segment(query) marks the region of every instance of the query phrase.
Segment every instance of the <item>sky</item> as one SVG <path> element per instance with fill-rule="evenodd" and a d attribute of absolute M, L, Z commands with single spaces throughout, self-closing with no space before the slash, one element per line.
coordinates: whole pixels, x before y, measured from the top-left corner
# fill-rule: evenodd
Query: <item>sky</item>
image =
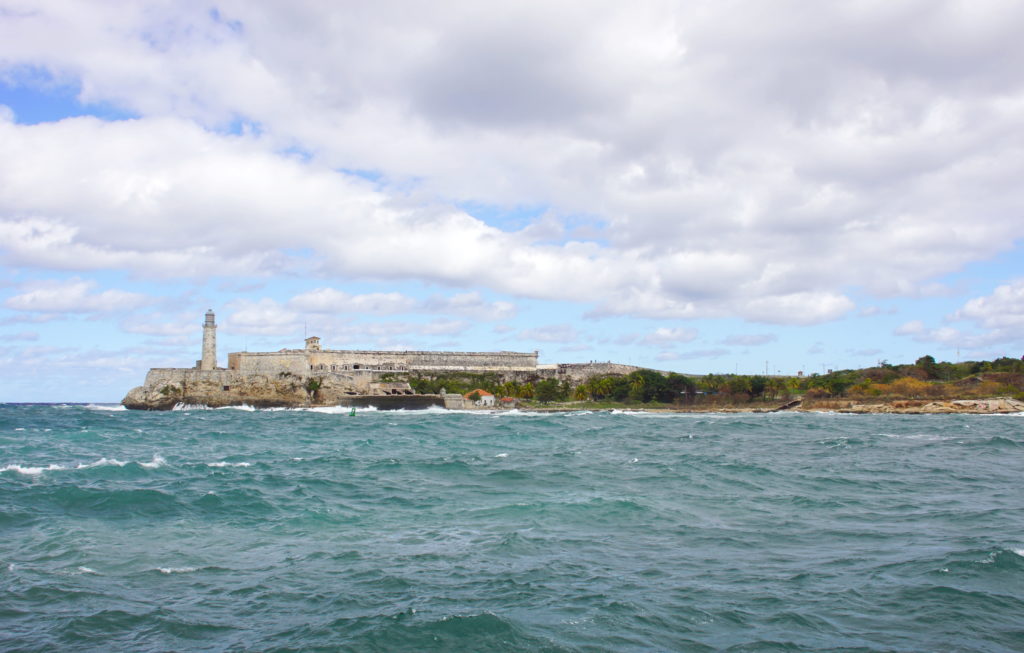
<path fill-rule="evenodd" d="M 925 354 L 950 361 L 1024 355 L 1024 38 L 1024 4 L 1013 0 L 864 0 L 829 4 L 792 1 L 360 2 L 0 0 L 0 401 L 117 401 L 153 367 L 190 367 L 200 356 L 202 313 L 216 311 L 220 365 L 231 351 L 277 351 L 317 334 L 327 349 L 539 350 L 541 363 L 606 360 L 686 373 L 804 373 L 912 361 Z"/>

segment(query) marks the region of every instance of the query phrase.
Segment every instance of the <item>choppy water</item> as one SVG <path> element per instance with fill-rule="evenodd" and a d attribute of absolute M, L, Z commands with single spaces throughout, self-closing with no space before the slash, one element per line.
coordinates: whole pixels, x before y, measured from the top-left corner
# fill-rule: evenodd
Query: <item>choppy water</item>
<path fill-rule="evenodd" d="M 682 650 L 1021 651 L 1024 646 L 1024 416 L 500 414 L 262 411 L 229 410 L 147 413 L 74 407 L 0 406 L 0 650 L 94 650 L 623 651 Z"/>

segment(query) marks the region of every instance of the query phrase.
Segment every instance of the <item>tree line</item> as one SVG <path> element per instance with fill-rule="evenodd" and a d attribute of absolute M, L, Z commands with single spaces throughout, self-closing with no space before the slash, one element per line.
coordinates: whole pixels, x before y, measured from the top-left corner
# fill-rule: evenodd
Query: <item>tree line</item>
<path fill-rule="evenodd" d="M 811 398 L 938 398 L 1007 395 L 1024 396 L 1024 360 L 1003 357 L 991 361 L 939 362 L 927 354 L 911 364 L 893 365 L 883 361 L 877 366 L 853 370 L 840 370 L 800 377 L 730 374 L 712 374 L 693 376 L 642 369 L 624 375 L 610 374 L 591 377 L 583 382 L 534 377 L 527 380 L 509 380 L 498 374 L 450 373 L 430 376 L 411 373 L 407 378 L 414 391 L 424 394 L 435 394 L 441 391 L 464 394 L 480 388 L 501 397 L 512 397 L 540 402 L 591 401 L 598 402 L 683 404 L 702 403 L 741 403 L 757 401 L 780 401 L 799 395 Z"/>

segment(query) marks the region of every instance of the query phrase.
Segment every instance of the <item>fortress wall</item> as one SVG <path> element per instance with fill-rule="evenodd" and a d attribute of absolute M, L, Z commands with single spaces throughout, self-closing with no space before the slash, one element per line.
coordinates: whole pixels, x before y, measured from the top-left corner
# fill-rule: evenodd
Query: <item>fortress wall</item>
<path fill-rule="evenodd" d="M 312 351 L 306 350 L 285 350 L 280 352 L 238 352 L 229 355 L 229 368 L 248 373 L 273 374 L 288 372 L 302 376 L 362 369 L 366 368 L 387 371 L 469 371 L 473 372 L 502 371 L 535 372 L 537 363 L 537 353 L 499 352 L 459 352 L 385 351 L 333 350 Z"/>
<path fill-rule="evenodd" d="M 303 350 L 287 350 L 279 352 L 237 352 L 229 355 L 229 368 L 245 373 L 256 374 L 262 374 L 274 376 L 284 372 L 288 372 L 301 377 L 310 373 L 307 355 Z"/>
<path fill-rule="evenodd" d="M 220 369 L 216 370 L 201 370 L 194 368 L 151 368 L 147 374 L 145 381 L 145 387 L 158 388 L 167 385 L 176 385 L 180 386 L 183 382 L 192 384 L 209 383 L 228 385 L 239 382 L 241 378 L 239 374 L 231 370 Z"/>
<path fill-rule="evenodd" d="M 434 371 L 472 371 L 476 370 L 485 371 L 535 371 L 537 367 L 537 353 L 501 352 L 407 352 L 410 368 Z"/>
<path fill-rule="evenodd" d="M 598 363 L 560 364 L 541 370 L 541 376 L 548 378 L 555 378 L 561 380 L 568 380 L 574 383 L 582 383 L 595 376 L 614 375 L 625 375 L 637 370 L 644 369 L 636 366 L 605 362 Z"/>

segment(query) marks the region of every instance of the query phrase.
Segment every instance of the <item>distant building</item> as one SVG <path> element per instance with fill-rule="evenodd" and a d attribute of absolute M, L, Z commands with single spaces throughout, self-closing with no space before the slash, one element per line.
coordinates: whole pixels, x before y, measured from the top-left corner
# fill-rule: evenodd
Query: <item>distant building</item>
<path fill-rule="evenodd" d="M 474 401 L 475 405 L 483 407 L 494 407 L 496 399 L 495 395 L 483 389 L 477 389 L 464 394 L 465 399 L 470 400 L 475 394 L 478 398 Z"/>

